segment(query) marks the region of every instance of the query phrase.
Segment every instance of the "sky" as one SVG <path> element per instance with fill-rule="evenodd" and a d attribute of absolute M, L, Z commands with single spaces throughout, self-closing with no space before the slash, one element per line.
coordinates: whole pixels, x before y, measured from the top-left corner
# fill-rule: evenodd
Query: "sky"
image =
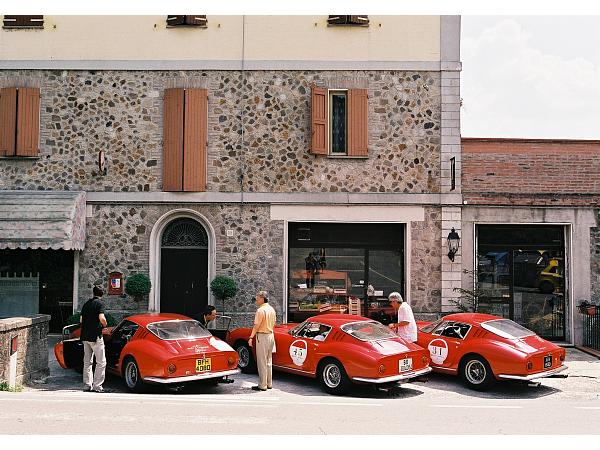
<path fill-rule="evenodd" d="M 589 139 L 600 139 L 600 16 L 475 16 L 463 15 L 461 21 L 461 58 L 463 65 L 461 76 L 461 94 L 462 100 L 461 125 L 463 137 L 511 137 Z"/>

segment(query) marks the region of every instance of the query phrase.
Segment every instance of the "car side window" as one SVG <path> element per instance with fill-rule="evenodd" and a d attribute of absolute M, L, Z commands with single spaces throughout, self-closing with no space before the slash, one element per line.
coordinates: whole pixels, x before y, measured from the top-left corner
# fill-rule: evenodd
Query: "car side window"
<path fill-rule="evenodd" d="M 297 336 L 315 340 L 320 341 L 324 341 L 331 330 L 330 326 L 322 324 L 315 322 L 310 322 L 300 331 Z"/>
<path fill-rule="evenodd" d="M 471 327 L 467 324 L 456 322 L 447 322 L 446 326 L 443 330 L 441 334 L 442 336 L 449 337 L 457 339 L 464 339 Z"/>
<path fill-rule="evenodd" d="M 444 321 L 443 321 L 437 325 L 431 332 L 431 334 L 436 335 L 442 335 L 442 333 L 448 324 L 450 322 Z"/>
<path fill-rule="evenodd" d="M 131 338 L 135 333 L 138 329 L 139 325 L 130 321 L 124 320 L 117 328 L 113 333 L 113 339 L 127 340 Z"/>

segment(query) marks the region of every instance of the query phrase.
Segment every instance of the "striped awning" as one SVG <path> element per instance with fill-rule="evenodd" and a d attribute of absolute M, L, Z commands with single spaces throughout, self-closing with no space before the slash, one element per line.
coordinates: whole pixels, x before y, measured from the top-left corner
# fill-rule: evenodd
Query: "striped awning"
<path fill-rule="evenodd" d="M 50 249 L 83 250 L 85 243 L 85 233 L 86 201 L 85 192 L 51 191 L 0 191 L 0 249 Z"/>

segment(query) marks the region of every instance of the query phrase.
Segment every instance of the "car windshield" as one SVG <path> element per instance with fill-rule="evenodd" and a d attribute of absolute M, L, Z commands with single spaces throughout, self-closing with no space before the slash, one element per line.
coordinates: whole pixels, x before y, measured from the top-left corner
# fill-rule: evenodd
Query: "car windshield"
<path fill-rule="evenodd" d="M 442 319 L 440 319 L 423 327 L 421 329 L 422 332 L 429 333 L 435 329 L 442 321 Z"/>
<path fill-rule="evenodd" d="M 192 339 L 212 336 L 211 333 L 201 326 L 200 323 L 194 320 L 175 320 L 171 321 L 156 322 L 148 325 L 147 329 L 159 338 L 163 340 Z"/>
<path fill-rule="evenodd" d="M 367 341 L 372 341 L 399 337 L 387 327 L 378 322 L 372 321 L 364 321 L 362 322 L 358 322 L 346 324 L 340 327 L 343 331 L 360 340 Z"/>
<path fill-rule="evenodd" d="M 516 339 L 534 335 L 534 332 L 509 319 L 500 319 L 498 320 L 494 320 L 482 323 L 481 326 L 485 329 L 501 337 L 509 339 Z"/>

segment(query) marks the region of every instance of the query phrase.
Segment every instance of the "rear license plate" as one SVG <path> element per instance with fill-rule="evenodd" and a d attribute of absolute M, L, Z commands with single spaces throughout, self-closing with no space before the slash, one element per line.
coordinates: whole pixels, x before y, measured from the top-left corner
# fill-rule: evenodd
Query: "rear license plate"
<path fill-rule="evenodd" d="M 552 356 L 550 355 L 544 357 L 544 368 L 550 368 L 552 365 Z"/>
<path fill-rule="evenodd" d="M 201 359 L 197 359 L 196 362 L 196 372 L 203 372 L 210 371 L 211 369 L 211 358 L 205 358 Z"/>
<path fill-rule="evenodd" d="M 412 358 L 405 358 L 407 359 L 400 360 L 399 363 L 399 370 L 402 374 L 402 372 L 406 372 L 412 370 L 413 365 L 413 361 Z"/>

